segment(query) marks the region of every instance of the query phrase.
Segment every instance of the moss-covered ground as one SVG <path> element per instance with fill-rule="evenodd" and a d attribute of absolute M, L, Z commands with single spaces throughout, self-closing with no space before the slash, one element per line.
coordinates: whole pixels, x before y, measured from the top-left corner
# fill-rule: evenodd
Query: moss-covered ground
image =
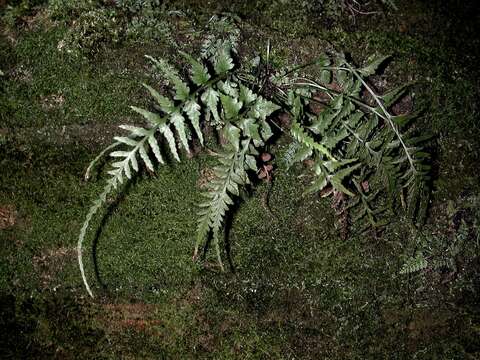
<path fill-rule="evenodd" d="M 480 215 L 478 156 L 478 21 L 469 2 L 398 1 L 398 12 L 349 18 L 345 15 L 326 18 L 299 6 L 273 2 L 181 1 L 184 17 L 171 16 L 169 41 L 128 42 L 104 46 L 92 56 L 77 57 L 57 49 L 73 22 L 50 20 L 45 3 L 15 17 L 3 15 L 0 25 L 0 148 L 0 356 L 5 359 L 50 358 L 159 359 L 163 358 L 268 359 L 476 359 L 480 358 L 480 320 L 479 303 L 480 269 L 478 224 Z M 455 238 L 459 220 L 467 224 L 469 235 L 465 246 L 455 258 L 456 270 L 429 270 L 408 275 L 399 275 L 405 260 L 414 255 L 419 245 L 418 234 L 400 215 L 381 232 L 341 237 L 329 201 L 316 196 L 303 196 L 302 164 L 287 171 L 278 166 L 272 186 L 263 182 L 240 205 L 228 223 L 229 270 L 221 274 L 213 261 L 193 262 L 191 258 L 195 236 L 196 210 L 205 169 L 211 165 L 206 154 L 161 168 L 155 176 L 144 171 L 118 196 L 110 197 L 107 208 L 94 220 L 86 246 L 86 268 L 97 296 L 93 301 L 85 293 L 76 261 L 76 241 L 84 216 L 103 185 L 100 173 L 87 183 L 82 176 L 90 161 L 121 131 L 116 125 L 141 121 L 127 107 L 149 103 L 141 82 L 154 84 L 158 79 L 142 55 L 164 56 L 175 62 L 178 48 L 195 54 L 205 25 L 213 14 L 227 11 L 237 14 L 242 32 L 242 56 L 264 52 L 270 40 L 272 64 L 277 67 L 305 63 L 330 45 L 345 51 L 358 63 L 374 52 L 394 55 L 382 78 L 390 85 L 416 80 L 414 104 L 420 115 L 416 125 L 435 136 L 429 147 L 433 155 L 432 197 L 425 230 L 448 242 Z M 286 146 L 282 137 L 274 149 L 279 159 Z"/>

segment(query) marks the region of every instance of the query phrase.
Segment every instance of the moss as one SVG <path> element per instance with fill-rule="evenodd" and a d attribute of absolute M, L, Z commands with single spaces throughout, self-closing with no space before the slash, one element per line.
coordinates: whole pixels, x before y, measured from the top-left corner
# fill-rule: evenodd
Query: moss
<path fill-rule="evenodd" d="M 14 128 L 23 127 L 60 126 L 74 124 L 89 124 L 116 123 L 125 118 L 126 109 L 133 103 L 144 104 L 143 92 L 139 84 L 143 81 L 148 81 L 150 74 L 144 70 L 142 63 L 146 65 L 146 60 L 141 60 L 139 52 L 128 49 L 108 51 L 98 58 L 96 63 L 74 58 L 57 50 L 57 46 L 66 29 L 60 27 L 43 32 L 28 33 L 21 35 L 15 48 L 8 51 L 10 57 L 16 59 L 16 63 L 7 74 L 7 81 L 3 84 L 4 92 L 0 105 L 2 109 L 0 122 L 5 126 Z M 136 66 L 127 66 L 132 64 L 133 58 Z M 148 51 L 155 52 L 155 48 Z"/>
<path fill-rule="evenodd" d="M 207 251 L 205 262 L 193 263 L 191 257 L 195 232 L 195 204 L 199 198 L 199 170 L 213 165 L 204 156 L 163 167 L 155 177 L 142 172 L 123 195 L 109 199 L 110 209 L 97 217 L 88 235 L 87 252 L 94 250 L 100 281 L 96 280 L 91 256 L 86 256 L 88 277 L 94 281 L 97 300 L 86 300 L 76 263 L 74 247 L 85 212 L 102 187 L 102 181 L 82 182 L 85 166 L 111 138 L 120 122 L 137 121 L 127 110 L 130 104 L 147 105 L 139 82 L 157 82 L 144 62 L 143 54 L 176 57 L 162 45 L 127 45 L 103 50 L 91 60 L 74 59 L 56 50 L 67 29 L 64 25 L 17 32 L 15 43 L 2 36 L 0 46 L 6 77 L 0 102 L 0 206 L 14 205 L 17 210 L 15 226 L 0 231 L 2 328 L 9 334 L 22 333 L 22 338 L 3 337 L 0 349 L 15 356 L 109 358 L 131 357 L 154 358 L 388 358 L 394 354 L 398 358 L 465 358 L 479 356 L 477 292 L 474 279 L 478 277 L 478 260 L 471 259 L 456 280 L 442 284 L 425 275 L 398 276 L 404 260 L 416 251 L 416 237 L 409 224 L 398 218 L 381 233 L 354 234 L 343 241 L 335 229 L 333 212 L 327 199 L 301 195 L 306 178 L 298 178 L 303 169 L 275 170 L 273 186 L 262 183 L 238 207 L 228 224 L 229 253 L 222 254 L 227 261 L 229 255 L 234 269 L 220 274 Z M 395 54 L 386 76 L 393 85 L 411 76 L 423 81 L 415 92 L 426 117 L 420 126 L 442 134 L 433 146 L 438 170 L 433 181 L 435 192 L 430 220 L 442 231 L 448 231 L 451 220 L 446 214 L 446 199 L 461 203 L 464 190 L 478 194 L 475 172 L 476 150 L 473 143 L 475 73 L 452 53 L 456 48 L 444 37 L 430 39 L 432 24 L 429 13 L 420 19 L 402 12 L 398 19 L 376 17 L 359 25 L 355 32 L 344 25 L 316 26 L 299 18 L 292 26 L 289 17 L 279 17 L 261 0 L 255 6 L 265 12 L 251 15 L 235 3 L 242 18 L 247 55 L 265 51 L 267 40 L 271 38 L 273 66 L 281 67 L 304 62 L 325 49 L 328 41 L 360 61 L 372 52 Z M 207 5 L 189 1 L 185 11 L 205 23 L 213 10 L 227 8 L 222 2 Z M 273 149 L 279 162 L 284 142 L 281 138 L 279 149 Z M 400 26 L 403 22 L 411 26 L 406 33 Z M 263 23 L 256 20 L 265 14 L 269 16 Z"/>
<path fill-rule="evenodd" d="M 73 354 L 88 356 L 88 353 L 101 352 L 105 339 L 103 331 L 88 319 L 95 311 L 91 305 L 74 299 L 71 294 L 57 294 L 47 293 L 41 295 L 35 294 L 27 298 L 1 294 L 0 301 L 2 310 L 1 323 L 2 327 L 6 332 L 2 338 L 0 348 L 4 357 L 9 358 L 30 358 L 62 356 L 64 358 L 72 358 Z M 69 324 L 68 328 L 64 327 L 67 322 Z"/>

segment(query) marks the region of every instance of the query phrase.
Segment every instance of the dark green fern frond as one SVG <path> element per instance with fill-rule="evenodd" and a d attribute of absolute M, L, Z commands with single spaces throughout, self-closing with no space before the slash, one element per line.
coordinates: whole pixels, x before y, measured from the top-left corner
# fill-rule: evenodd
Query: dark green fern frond
<path fill-rule="evenodd" d="M 292 137 L 301 145 L 295 160 L 302 161 L 310 157 L 315 161 L 314 171 L 317 177 L 306 192 L 320 191 L 330 184 L 338 191 L 359 198 L 350 204 L 352 208 L 359 212 L 355 218 L 367 218 L 370 224 L 384 224 L 383 220 L 378 220 L 378 215 L 386 212 L 378 192 L 387 193 L 392 212 L 397 202 L 403 204 L 410 218 L 421 219 L 426 207 L 428 172 L 429 174 L 428 154 L 421 148 L 427 137 L 412 136 L 406 131 L 413 116 L 409 115 L 392 115 L 388 110 L 405 92 L 409 85 L 402 86 L 381 96 L 375 93 L 366 81 L 388 57 L 372 58 L 364 67 L 357 69 L 351 66 L 340 53 L 333 62 L 320 61 L 316 63 L 320 68 L 322 75 L 320 81 L 301 78 L 292 85 L 298 91 L 289 93 L 289 102 L 294 120 L 291 130 Z M 337 176 L 325 164 L 335 164 L 334 159 L 339 163 L 347 160 L 353 163 L 339 170 Z M 318 97 L 329 100 L 321 104 L 320 112 L 312 113 L 309 104 L 317 102 Z M 306 96 L 297 89 L 306 87 L 313 89 L 318 93 Z M 362 91 L 367 93 L 373 105 L 361 97 Z M 364 184 L 370 189 L 368 194 L 358 186 Z M 355 171 L 361 169 L 363 175 Z M 334 86 L 329 82 L 334 79 Z M 382 186 L 387 191 L 381 191 Z"/>
<path fill-rule="evenodd" d="M 428 263 L 421 252 L 418 252 L 415 257 L 413 257 L 407 260 L 402 267 L 401 271 L 400 269 L 400 274 L 409 274 L 417 272 L 425 269 L 428 267 Z"/>

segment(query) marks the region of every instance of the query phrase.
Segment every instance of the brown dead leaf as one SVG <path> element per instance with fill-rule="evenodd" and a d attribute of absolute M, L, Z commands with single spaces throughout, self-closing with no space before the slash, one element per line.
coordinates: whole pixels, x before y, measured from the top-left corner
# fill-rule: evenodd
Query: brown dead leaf
<path fill-rule="evenodd" d="M 280 127 L 287 128 L 291 125 L 292 120 L 290 115 L 288 113 L 284 112 L 278 115 L 279 125 Z"/>
<path fill-rule="evenodd" d="M 267 153 L 263 153 L 262 152 L 261 157 L 262 162 L 266 162 L 270 161 L 272 157 L 271 154 Z"/>
<path fill-rule="evenodd" d="M 201 189 L 205 189 L 210 182 L 214 179 L 216 178 L 215 173 L 213 168 L 211 168 L 205 167 L 207 168 L 203 168 L 200 172 L 200 175 L 197 181 L 197 186 Z"/>
<path fill-rule="evenodd" d="M 326 106 L 330 101 L 331 100 L 329 96 L 324 92 L 317 92 L 317 93 L 313 95 L 313 97 L 314 101 L 311 101 L 309 105 L 311 111 L 315 114 L 319 114 Z"/>
<path fill-rule="evenodd" d="M 409 95 L 405 95 L 407 96 L 404 96 L 393 105 L 392 110 L 393 114 L 396 115 L 400 115 L 409 114 L 413 112 L 413 108 L 414 106 L 412 97 Z"/>
<path fill-rule="evenodd" d="M 16 215 L 17 213 L 15 207 L 12 205 L 0 205 L 0 230 L 6 229 L 15 225 L 16 221 Z"/>
<path fill-rule="evenodd" d="M 134 304 L 108 304 L 104 305 L 104 309 L 106 312 L 106 316 L 101 319 L 105 324 L 107 328 L 112 332 L 122 332 L 127 329 L 131 329 L 140 332 L 152 332 L 155 326 L 163 323 L 158 319 L 152 319 L 155 315 L 155 306 L 150 304 L 140 303 L 136 303 Z"/>
<path fill-rule="evenodd" d="M 42 106 L 45 110 L 49 110 L 60 107 L 62 106 L 65 100 L 64 96 L 61 94 L 52 94 L 52 95 L 41 97 L 41 100 Z"/>
<path fill-rule="evenodd" d="M 342 87 L 337 83 L 335 82 L 333 82 L 327 86 L 330 89 L 336 92 L 340 92 L 342 91 Z"/>
<path fill-rule="evenodd" d="M 33 264 L 35 271 L 39 276 L 42 288 L 55 288 L 61 286 L 58 282 L 57 275 L 64 267 L 66 262 L 72 262 L 76 254 L 76 248 L 61 247 L 48 250 L 39 255 L 32 257 Z"/>
<path fill-rule="evenodd" d="M 309 168 L 313 167 L 315 165 L 315 161 L 312 159 L 307 159 L 303 161 L 304 165 L 308 167 Z"/>

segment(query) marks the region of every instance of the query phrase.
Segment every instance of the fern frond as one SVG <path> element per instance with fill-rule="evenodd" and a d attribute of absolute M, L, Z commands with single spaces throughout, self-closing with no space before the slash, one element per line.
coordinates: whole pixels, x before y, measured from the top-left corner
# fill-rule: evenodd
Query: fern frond
<path fill-rule="evenodd" d="M 304 191 L 304 195 L 309 194 L 316 193 L 322 191 L 328 184 L 327 174 L 321 173 L 316 177 L 308 188 Z"/>
<path fill-rule="evenodd" d="M 215 58 L 214 67 L 214 69 L 217 75 L 221 75 L 227 72 L 232 69 L 234 68 L 233 60 L 226 49 L 220 49 L 219 52 Z"/>
<path fill-rule="evenodd" d="M 271 115 L 271 114 L 280 109 L 279 105 L 272 102 L 263 98 L 262 96 L 258 96 L 255 101 L 254 105 L 251 108 L 249 112 L 249 116 L 263 120 L 267 120 L 265 119 Z"/>
<path fill-rule="evenodd" d="M 377 69 L 388 57 L 370 58 L 364 68 L 354 69 L 340 53 L 337 58 L 337 66 L 333 67 L 319 63 L 323 71 L 336 71 L 336 81 L 341 87 L 341 91 L 334 91 L 313 81 L 304 78 L 298 85 L 312 88 L 327 94 L 331 100 L 317 115 L 305 112 L 306 107 L 300 99 L 305 98 L 303 95 L 289 96 L 292 112 L 296 120 L 291 129 L 294 138 L 305 145 L 304 155 L 308 154 L 307 149 L 320 145 L 334 157 L 341 159 L 357 158 L 362 169 L 371 179 L 382 177 L 390 198 L 390 208 L 394 208 L 393 199 L 403 200 L 402 194 L 406 193 L 406 207 L 410 217 L 422 217 L 426 207 L 426 182 L 428 178 L 429 167 L 426 163 L 428 154 L 423 151 L 422 146 L 428 136 L 411 136 L 406 132 L 401 131 L 414 116 L 410 115 L 393 116 L 388 110 L 405 92 L 408 84 L 393 90 L 381 96 L 375 93 L 364 78 L 374 74 Z M 367 104 L 359 97 L 363 87 L 375 103 L 375 107 Z M 358 204 L 363 204 L 364 210 L 362 216 L 372 214 L 367 206 L 360 190 L 356 192 L 361 198 Z M 319 188 L 324 182 L 321 177 L 308 190 Z M 337 190 L 344 192 L 347 188 L 342 188 L 342 183 L 335 180 Z M 333 176 L 326 171 L 324 175 L 329 183 Z M 352 184 L 352 171 L 344 177 Z M 311 97 L 307 97 L 304 103 L 308 104 Z M 315 152 L 309 155 L 314 156 Z"/>
<path fill-rule="evenodd" d="M 82 257 L 82 246 L 91 218 L 105 202 L 108 194 L 140 170 L 141 164 L 153 172 L 154 166 L 152 159 L 156 159 L 160 165 L 164 163 L 156 133 L 161 135 L 174 159 L 180 161 L 176 139 L 177 134 L 181 147 L 190 153 L 189 138 L 190 133 L 185 115 L 203 145 L 204 140 L 200 124 L 201 114 L 212 113 L 218 125 L 239 117 L 243 102 L 238 99 L 238 85 L 229 82 L 227 73 L 234 67 L 232 58 L 224 48 L 213 61 L 213 68 L 218 76 L 213 79 L 206 66 L 183 53 L 192 66 L 191 71 L 191 80 L 199 87 L 193 90 L 181 79 L 179 74 L 168 62 L 147 56 L 161 72 L 174 91 L 173 99 L 162 95 L 149 85 L 143 84 L 155 101 L 161 112 L 160 114 L 131 105 L 132 110 L 143 116 L 148 124 L 149 128 L 127 125 L 120 126 L 130 135 L 114 137 L 116 142 L 103 151 L 90 165 L 87 170 L 87 177 L 96 162 L 110 150 L 122 146 L 120 150 L 109 152 L 112 159 L 111 169 L 107 171 L 110 177 L 104 190 L 89 211 L 79 236 L 78 247 L 78 258 L 83 280 L 89 294 L 93 296 L 85 276 Z M 247 164 L 245 156 L 251 140 L 260 141 L 259 129 L 261 129 L 265 137 L 269 135 L 270 128 L 263 119 L 259 124 L 252 124 L 247 128 L 239 128 L 231 124 L 225 127 L 226 136 L 236 152 L 240 151 L 240 144 L 242 140 L 242 155 L 226 156 L 219 162 L 223 163 L 234 160 L 235 169 L 226 178 L 222 177 L 223 172 L 219 170 L 216 185 L 213 190 L 222 192 L 220 197 L 211 200 L 207 231 L 212 231 L 219 260 L 218 236 L 225 213 L 233 202 L 230 195 L 239 195 L 239 186 L 248 182 L 244 168 Z M 257 97 L 246 88 L 242 91 L 251 108 Z M 256 165 L 250 156 L 248 162 L 251 169 Z M 221 105 L 222 120 L 219 113 L 219 101 Z M 149 152 L 154 155 L 151 159 Z M 203 233 L 200 227 L 199 234 Z M 225 183 L 221 184 L 222 179 Z"/>
<path fill-rule="evenodd" d="M 284 78 L 291 72 L 283 73 L 279 80 L 273 80 L 279 88 L 273 90 L 274 102 L 251 89 L 267 89 L 250 76 L 238 72 L 243 69 L 233 62 L 231 47 L 235 40 L 230 39 L 229 29 L 223 38 L 211 37 L 203 60 L 198 61 L 185 53 L 181 53 L 190 65 L 189 79 L 185 80 L 168 62 L 147 56 L 161 72 L 171 90 L 171 95 L 163 95 L 149 85 L 143 85 L 155 101 L 152 111 L 132 106 L 132 110 L 146 118 L 149 127 L 126 125 L 121 126 L 129 135 L 115 137 L 115 143 L 100 153 L 88 167 L 87 176 L 96 162 L 108 152 L 113 160 L 107 172 L 110 176 L 103 191 L 91 207 L 80 232 L 78 244 L 78 259 L 83 280 L 89 294 L 93 296 L 85 275 L 82 257 L 82 245 L 91 219 L 106 202 L 107 196 L 141 169 L 142 165 L 153 172 L 155 162 L 164 163 L 160 142 L 173 158 L 180 162 L 179 149 L 183 148 L 189 154 L 192 134 L 204 144 L 201 121 L 205 121 L 219 132 L 222 148 L 216 155 L 219 164 L 213 169 L 215 178 L 209 182 L 204 202 L 200 204 L 199 216 L 194 254 L 196 259 L 199 247 L 211 237 L 219 266 L 223 270 L 220 248 L 220 238 L 228 210 L 249 182 L 248 171 L 258 171 L 257 158 L 261 149 L 273 135 L 270 125 L 272 114 L 283 106 L 292 116 L 291 135 L 294 141 L 285 154 L 287 168 L 294 162 L 312 158 L 315 177 L 305 193 L 323 191 L 327 186 L 350 197 L 341 200 L 346 209 L 356 209 L 357 219 L 368 220 L 373 227 L 383 224 L 379 217 L 385 210 L 385 193 L 400 199 L 410 213 L 417 215 L 424 211 L 429 169 L 428 154 L 421 148 L 427 138 L 405 130 L 413 117 L 409 115 L 394 116 L 388 111 L 406 90 L 403 86 L 381 96 L 374 92 L 365 80 L 385 61 L 386 57 L 374 58 L 363 68 L 355 69 L 340 54 L 335 61 L 325 56 L 312 64 L 320 65 L 320 82 L 298 77 L 292 81 Z M 427 267 L 425 258 L 418 257 L 401 270 L 407 272 Z M 364 88 L 374 102 L 374 106 L 363 97 Z M 324 92 L 327 96 L 318 100 L 315 92 Z M 223 24 L 228 29 L 228 21 L 219 20 L 217 24 Z M 390 200 L 392 210 L 398 200 Z M 320 107 L 311 106 L 316 100 Z"/>
<path fill-rule="evenodd" d="M 403 85 L 398 87 L 380 96 L 380 98 L 387 109 L 400 99 L 405 93 L 406 91 L 410 86 L 410 84 L 405 84 Z"/>
<path fill-rule="evenodd" d="M 124 159 L 112 164 L 114 168 L 108 172 L 111 176 L 106 185 L 103 192 L 100 194 L 99 199 L 95 200 L 86 217 L 79 236 L 77 247 L 78 260 L 83 280 L 89 295 L 93 297 L 93 294 L 88 284 L 85 274 L 82 257 L 82 248 L 87 229 L 93 216 L 106 201 L 106 197 L 112 190 L 117 188 L 118 184 L 123 182 L 123 175 L 131 179 L 131 172 L 130 165 L 136 171 L 138 171 L 138 163 L 136 157 L 138 151 L 144 151 L 145 142 L 152 136 L 160 125 L 156 125 L 158 126 L 148 130 L 140 131 L 140 128 L 134 127 L 123 127 L 131 132 L 131 137 L 116 137 L 117 143 L 122 143 L 132 147 L 131 151 L 115 151 L 109 154 L 111 157 Z M 139 140 L 134 140 L 137 136 L 142 136 L 143 133 L 143 137 Z M 147 161 L 147 166 L 151 167 L 151 163 Z"/>
<path fill-rule="evenodd" d="M 376 74 L 375 73 L 382 63 L 383 63 L 388 59 L 391 57 L 389 55 L 385 56 L 374 56 L 376 55 L 372 56 L 367 59 L 368 65 L 362 68 L 358 69 L 358 72 L 365 77 L 372 76 L 370 75 Z"/>
<path fill-rule="evenodd" d="M 386 121 L 395 134 L 403 149 L 403 151 L 409 163 L 411 169 L 415 174 L 417 171 L 414 162 L 414 158 L 413 158 L 408 146 L 405 143 L 404 139 L 399 130 L 397 126 L 393 120 L 393 116 L 388 112 L 384 105 L 381 101 L 379 97 L 364 80 L 356 70 L 351 66 L 347 63 L 346 65 L 352 73 L 352 74 L 358 78 L 358 79 L 373 98 L 378 105 L 381 110 L 381 113 L 376 111 L 375 113 L 380 117 Z"/>
<path fill-rule="evenodd" d="M 319 152 L 324 155 L 331 160 L 336 160 L 334 156 L 330 153 L 326 147 L 317 142 L 310 136 L 307 133 L 300 125 L 298 122 L 294 122 L 291 128 L 291 133 L 294 139 L 303 145 L 311 149 L 317 150 Z"/>
<path fill-rule="evenodd" d="M 170 151 L 176 160 L 180 161 L 178 154 L 174 135 L 170 128 L 169 123 L 172 123 L 178 133 L 183 146 L 188 152 L 189 148 L 185 128 L 185 120 L 179 112 L 175 112 L 168 118 L 162 117 L 155 113 L 137 107 L 131 106 L 132 110 L 142 115 L 152 127 L 147 129 L 135 126 L 123 125 L 121 128 L 130 132 L 129 137 L 115 137 L 116 142 L 103 151 L 89 166 L 87 170 L 87 176 L 96 161 L 102 156 L 110 150 L 122 144 L 130 148 L 126 150 L 114 151 L 110 153 L 111 157 L 117 159 L 112 165 L 113 169 L 109 170 L 108 173 L 111 177 L 99 198 L 95 201 L 87 215 L 80 233 L 77 247 L 78 255 L 78 260 L 83 280 L 89 295 L 93 296 L 92 292 L 88 284 L 85 274 L 82 257 L 82 248 L 87 229 L 93 216 L 105 202 L 108 194 L 124 181 L 124 177 L 131 179 L 133 172 L 139 172 L 138 155 L 148 169 L 154 170 L 153 164 L 148 154 L 149 147 L 160 164 L 164 163 L 158 142 L 155 136 L 156 131 L 161 133 L 166 140 L 169 147 Z M 153 88 L 146 86 L 149 91 L 161 106 L 162 110 L 167 114 L 174 110 L 173 102 L 159 95 Z M 188 112 L 193 118 L 192 124 L 197 120 L 192 114 L 197 107 L 190 105 Z M 198 123 L 194 125 L 197 133 L 201 133 Z"/>
<path fill-rule="evenodd" d="M 240 142 L 240 138 L 241 130 L 233 124 L 227 123 L 222 130 L 223 135 L 233 147 L 234 149 L 238 151 L 239 150 Z"/>
<path fill-rule="evenodd" d="M 223 265 L 221 260 L 218 235 L 221 229 L 223 221 L 229 206 L 233 205 L 232 195 L 239 196 L 239 186 L 243 186 L 249 182 L 248 177 L 244 169 L 245 155 L 248 149 L 248 144 L 244 144 L 242 148 L 237 150 L 233 146 L 224 152 L 218 154 L 219 164 L 214 168 L 215 180 L 209 183 L 208 193 L 206 193 L 207 201 L 200 204 L 201 209 L 198 213 L 200 217 L 198 222 L 197 235 L 193 258 L 197 258 L 199 246 L 205 241 L 210 231 L 213 233 L 213 240 L 219 264 L 223 271 Z"/>
<path fill-rule="evenodd" d="M 147 54 L 146 57 L 154 63 L 157 68 L 161 71 L 168 83 L 172 84 L 175 90 L 175 94 L 174 98 L 177 100 L 183 101 L 187 99 L 190 94 L 190 90 L 188 86 L 181 78 L 179 74 L 173 66 L 169 64 L 166 60 L 161 59 L 157 60 Z"/>
<path fill-rule="evenodd" d="M 142 84 L 150 93 L 154 99 L 155 99 L 161 110 L 167 114 L 171 114 L 175 109 L 175 106 L 173 102 L 168 98 L 161 95 L 154 89 L 148 85 L 146 84 Z"/>
<path fill-rule="evenodd" d="M 191 79 L 193 83 L 199 86 L 206 84 L 211 77 L 206 67 L 198 61 L 194 59 L 188 54 L 184 52 L 180 52 L 186 59 L 191 65 Z"/>
<path fill-rule="evenodd" d="M 428 263 L 421 252 L 418 252 L 415 257 L 413 257 L 407 260 L 402 267 L 401 271 L 400 269 L 400 274 L 409 274 L 417 272 L 425 269 L 428 267 Z"/>
<path fill-rule="evenodd" d="M 242 102 L 246 105 L 247 105 L 253 102 L 257 97 L 257 95 L 253 93 L 253 91 L 247 87 L 241 84 L 240 85 L 240 89 L 239 100 Z"/>
<path fill-rule="evenodd" d="M 222 124 L 223 122 L 221 121 L 219 116 L 217 106 L 218 108 L 218 103 L 219 95 L 217 91 L 216 91 L 212 88 L 208 88 L 201 96 L 201 100 L 207 107 L 213 116 L 217 124 Z"/>
<path fill-rule="evenodd" d="M 189 119 L 196 134 L 200 141 L 201 145 L 203 145 L 204 141 L 202 132 L 200 126 L 200 119 L 201 111 L 200 113 L 201 108 L 199 104 L 196 102 L 192 100 L 188 101 L 187 101 L 183 107 L 183 110 L 186 114 Z"/>
<path fill-rule="evenodd" d="M 82 250 L 83 252 L 83 242 L 92 217 L 97 213 L 101 206 L 105 203 L 107 196 L 112 190 L 113 186 L 109 181 L 105 187 L 102 193 L 100 194 L 99 199 L 96 200 L 90 208 L 87 214 L 84 222 L 81 228 L 77 244 L 77 257 L 81 274 L 82 280 L 86 289 L 88 294 L 93 298 L 94 296 L 87 279 L 84 268 Z"/>
<path fill-rule="evenodd" d="M 304 160 L 311 156 L 313 152 L 311 148 L 303 145 L 296 141 L 292 141 L 288 146 L 283 156 L 282 161 L 286 170 L 290 169 L 293 164 Z"/>
<path fill-rule="evenodd" d="M 151 126 L 163 126 L 166 122 L 167 120 L 159 115 L 143 109 L 134 106 L 130 106 L 130 108 L 144 117 L 148 122 Z"/>
<path fill-rule="evenodd" d="M 227 95 L 221 94 L 220 93 L 220 98 L 224 114 L 225 119 L 227 120 L 231 120 L 237 117 L 241 108 L 242 108 L 242 102 L 237 99 Z"/>
<path fill-rule="evenodd" d="M 190 153 L 187 136 L 184 117 L 178 112 L 174 112 L 171 116 L 171 121 L 173 124 L 176 130 L 179 135 L 182 145 L 187 152 L 188 153 Z M 170 140 L 169 143 L 170 145 Z"/>
<path fill-rule="evenodd" d="M 180 163 L 180 159 L 177 151 L 177 147 L 174 135 L 169 126 L 165 126 L 163 129 L 162 134 L 165 138 L 169 147 L 170 151 L 175 159 Z"/>
<path fill-rule="evenodd" d="M 217 55 L 220 50 L 236 53 L 237 51 L 240 34 L 240 30 L 236 25 L 234 20 L 230 17 L 221 17 L 213 16 L 208 23 L 208 27 L 211 32 L 204 41 L 201 48 L 201 57 L 204 58 L 209 59 Z"/>

